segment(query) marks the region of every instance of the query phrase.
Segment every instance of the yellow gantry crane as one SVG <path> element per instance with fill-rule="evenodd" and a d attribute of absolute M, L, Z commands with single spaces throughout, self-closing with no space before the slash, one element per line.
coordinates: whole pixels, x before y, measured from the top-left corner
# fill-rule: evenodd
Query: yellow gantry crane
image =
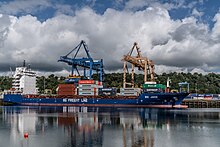
<path fill-rule="evenodd" d="M 137 67 L 139 71 L 140 70 L 143 70 L 144 72 L 144 82 L 151 81 L 155 81 L 154 74 L 154 64 L 152 60 L 150 60 L 146 57 L 141 56 L 141 53 L 140 48 L 139 48 L 137 43 L 135 41 L 134 44 L 130 52 L 126 55 L 124 55 L 122 61 L 124 61 L 124 66 L 123 71 L 124 69 L 123 84 L 123 88 L 126 88 L 126 85 L 131 85 L 133 89 L 134 87 L 134 68 Z M 131 76 L 131 83 L 126 82 L 126 73 L 128 72 L 127 63 L 130 63 L 132 67 Z M 136 56 L 132 56 L 132 54 L 136 48 L 137 54 Z"/>

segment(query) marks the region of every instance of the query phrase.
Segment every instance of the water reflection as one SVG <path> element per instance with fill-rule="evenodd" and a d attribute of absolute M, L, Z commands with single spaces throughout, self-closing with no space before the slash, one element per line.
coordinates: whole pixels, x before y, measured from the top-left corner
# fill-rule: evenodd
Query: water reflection
<path fill-rule="evenodd" d="M 189 109 L 185 110 L 143 109 L 114 108 L 80 107 L 1 107 L 1 118 L 0 122 L 1 126 L 0 131 L 0 144 L 9 147 L 22 147 L 26 146 L 31 147 L 45 146 L 62 147 L 88 146 L 121 147 L 128 147 L 126 146 L 139 147 L 176 146 L 176 142 L 181 146 L 216 146 L 220 143 L 218 140 L 216 135 L 220 135 L 219 126 L 220 128 L 220 109 Z M 25 131 L 29 133 L 29 138 L 25 140 L 24 135 Z M 210 140 L 210 143 L 206 144 L 202 139 Z"/>

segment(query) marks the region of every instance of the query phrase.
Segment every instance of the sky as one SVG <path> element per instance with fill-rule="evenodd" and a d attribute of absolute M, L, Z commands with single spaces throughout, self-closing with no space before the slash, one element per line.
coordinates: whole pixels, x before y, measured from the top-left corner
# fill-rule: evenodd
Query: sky
<path fill-rule="evenodd" d="M 123 66 L 122 57 L 130 51 L 134 42 L 137 42 L 143 56 L 145 56 L 154 61 L 157 74 L 175 72 L 207 73 L 212 72 L 219 73 L 220 69 L 220 1 L 212 0 L 115 0 L 0 0 L 0 73 L 1 75 L 10 73 L 10 69 L 14 70 L 16 66 L 22 65 L 24 59 L 32 68 L 40 73 L 49 74 L 66 75 L 70 73 L 70 67 L 64 63 L 57 62 L 61 55 L 65 55 L 79 44 L 81 40 L 84 40 L 88 46 L 91 56 L 95 59 L 104 59 L 105 72 L 122 72 Z M 83 56 L 83 52 L 79 54 Z"/>

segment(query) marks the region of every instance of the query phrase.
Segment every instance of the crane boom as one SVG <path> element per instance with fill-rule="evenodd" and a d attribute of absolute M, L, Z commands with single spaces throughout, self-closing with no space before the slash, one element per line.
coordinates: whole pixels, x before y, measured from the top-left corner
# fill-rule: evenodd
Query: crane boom
<path fill-rule="evenodd" d="M 123 86 L 125 89 L 126 85 L 126 84 L 131 85 L 134 87 L 134 67 L 138 67 L 139 70 L 143 70 L 144 72 L 144 81 L 145 83 L 148 79 L 148 73 L 150 76 L 150 80 L 153 81 L 155 80 L 154 75 L 154 65 L 153 61 L 148 59 L 147 57 L 143 57 L 141 54 L 140 48 L 139 48 L 137 43 L 135 42 L 130 52 L 126 55 L 124 55 L 122 61 L 124 61 L 124 77 Z M 126 80 L 126 71 L 128 71 L 127 66 L 127 62 L 131 64 L 132 66 L 132 72 L 131 83 L 127 83 Z M 132 54 L 136 48 L 137 54 L 136 56 L 132 56 Z"/>
<path fill-rule="evenodd" d="M 92 79 L 93 70 L 97 71 L 97 72 L 99 75 L 99 80 L 102 81 L 103 79 L 104 70 L 103 69 L 103 60 L 92 60 L 94 59 L 90 56 L 88 47 L 85 42 L 85 41 L 82 40 L 79 45 L 78 45 L 67 54 L 64 56 L 60 56 L 60 60 L 59 58 L 58 62 L 62 62 L 66 63 L 71 66 L 72 66 L 72 72 L 71 74 L 73 75 L 75 70 L 78 70 L 77 67 L 83 67 L 84 69 L 84 75 L 85 79 L 87 77 L 86 72 L 87 69 L 89 69 L 89 79 Z M 86 57 L 77 57 L 78 54 L 81 48 L 82 47 L 83 47 L 85 52 L 86 52 Z M 67 56 L 75 52 L 73 58 Z"/>

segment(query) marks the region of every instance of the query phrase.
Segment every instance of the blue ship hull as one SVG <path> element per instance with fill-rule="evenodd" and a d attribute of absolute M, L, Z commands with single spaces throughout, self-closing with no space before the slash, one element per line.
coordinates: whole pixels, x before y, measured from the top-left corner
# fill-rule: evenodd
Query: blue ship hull
<path fill-rule="evenodd" d="M 82 96 L 78 98 L 64 98 L 58 97 L 54 98 L 48 97 L 43 98 L 39 97 L 32 98 L 24 95 L 18 94 L 5 94 L 3 100 L 4 102 L 8 102 L 21 105 L 29 105 L 50 106 L 106 106 L 127 107 L 152 107 L 165 108 L 182 107 L 186 107 L 181 105 L 182 100 L 189 94 L 187 93 L 142 93 L 136 98 L 128 98 L 124 97 L 118 98 L 111 97 L 113 98 L 100 98 L 98 97 L 82 98 Z"/>

